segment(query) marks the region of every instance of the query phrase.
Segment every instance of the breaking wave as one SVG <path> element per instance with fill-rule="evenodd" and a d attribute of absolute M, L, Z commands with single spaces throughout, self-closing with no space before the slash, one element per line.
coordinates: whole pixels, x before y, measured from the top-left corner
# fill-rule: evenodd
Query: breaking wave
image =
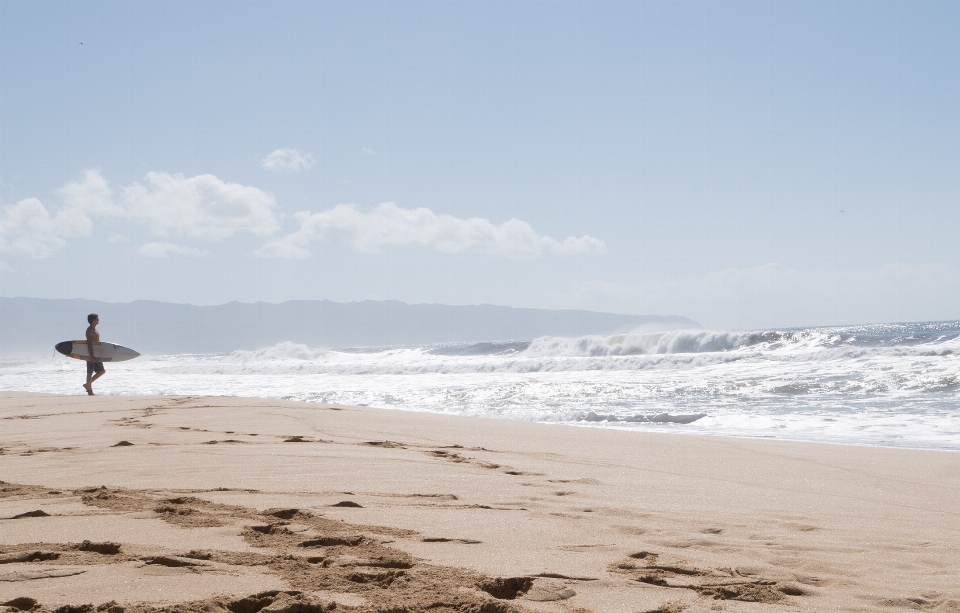
<path fill-rule="evenodd" d="M 211 355 L 181 368 L 192 371 L 199 369 L 222 373 L 231 371 L 267 374 L 300 373 L 310 372 L 328 374 L 415 374 L 524 373 L 610 370 L 617 371 L 695 368 L 745 360 L 754 363 L 795 363 L 932 356 L 949 356 L 960 353 L 960 322 L 906 326 L 874 326 L 776 331 L 730 331 L 684 330 L 647 334 L 626 334 L 570 338 L 546 336 L 529 341 L 496 341 L 419 346 L 375 347 L 336 349 L 324 349 L 288 342 L 253 351 L 238 350 L 226 355 Z M 178 370 L 178 359 L 169 364 L 170 370 Z M 786 385 L 784 393 L 794 388 Z"/>
<path fill-rule="evenodd" d="M 670 429 L 688 432 L 855 443 L 960 449 L 960 322 L 747 331 L 682 330 L 568 338 L 558 337 L 416 346 L 327 349 L 286 342 L 256 350 L 240 350 L 225 354 L 149 356 L 113 366 L 98 391 L 127 394 L 200 394 L 268 397 L 524 420 L 634 429 Z M 0 362 L 0 389 L 68 393 L 78 392 L 76 361 L 56 357 L 50 362 Z"/>
<path fill-rule="evenodd" d="M 522 352 L 527 355 L 544 356 L 617 356 L 724 352 L 735 351 L 759 353 L 764 352 L 802 352 L 849 347 L 860 348 L 885 347 L 922 347 L 924 351 L 940 354 L 951 353 L 958 348 L 958 322 L 946 325 L 930 324 L 926 330 L 907 329 L 903 326 L 875 326 L 847 329 L 834 328 L 781 331 L 735 331 L 679 330 L 649 334 L 627 334 L 607 336 L 586 336 L 578 338 L 543 337 L 534 340 Z"/>

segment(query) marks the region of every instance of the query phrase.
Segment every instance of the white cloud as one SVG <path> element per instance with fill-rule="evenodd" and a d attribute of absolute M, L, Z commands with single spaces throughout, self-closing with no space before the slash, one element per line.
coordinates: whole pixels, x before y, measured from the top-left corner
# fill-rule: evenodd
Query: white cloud
<path fill-rule="evenodd" d="M 10 272 L 14 269 L 5 261 L 0 260 L 0 272 Z"/>
<path fill-rule="evenodd" d="M 295 149 L 287 148 L 281 148 L 272 152 L 262 159 L 260 164 L 263 168 L 273 172 L 292 171 L 298 171 L 308 169 L 313 166 L 315 162 L 312 155 Z"/>
<path fill-rule="evenodd" d="M 304 257 L 310 254 L 306 248 L 309 244 L 321 240 L 334 240 L 344 242 L 357 251 L 377 254 L 383 247 L 416 245 L 451 254 L 470 252 L 512 256 L 537 256 L 545 253 L 558 254 L 590 254 L 603 253 L 606 248 L 604 242 L 589 236 L 568 237 L 561 241 L 550 237 L 538 235 L 527 222 L 511 219 L 498 226 L 483 218 L 459 218 L 443 214 L 439 215 L 426 208 L 404 209 L 390 202 L 383 203 L 365 214 L 352 205 L 340 205 L 319 213 L 299 212 L 294 215 L 301 225 L 299 230 L 267 244 L 257 251 L 258 255 L 289 257 Z"/>
<path fill-rule="evenodd" d="M 122 214 L 120 208 L 113 203 L 110 188 L 97 170 L 86 170 L 80 181 L 70 182 L 56 192 L 65 205 L 53 215 L 42 202 L 35 198 L 27 198 L 5 208 L 0 213 L 0 251 L 35 257 L 48 257 L 66 245 L 66 238 L 90 236 L 94 225 L 89 215 Z"/>
<path fill-rule="evenodd" d="M 208 255 L 208 252 L 189 247 L 169 243 L 157 242 L 151 242 L 143 245 L 138 249 L 138 253 L 143 256 L 150 257 L 189 256 L 201 256 Z"/>
<path fill-rule="evenodd" d="M 88 236 L 92 230 L 92 221 L 83 211 L 75 207 L 67 207 L 52 215 L 39 199 L 27 198 L 3 209 L 0 213 L 0 252 L 37 257 L 46 257 L 52 255 L 66 244 L 66 238 Z"/>
<path fill-rule="evenodd" d="M 55 191 L 64 206 L 52 213 L 38 198 L 27 198 L 0 210 L 0 251 L 35 257 L 48 257 L 65 246 L 68 238 L 89 236 L 93 229 L 92 216 L 145 222 L 151 231 L 159 235 L 175 234 L 205 239 L 220 239 L 245 232 L 261 236 L 270 235 L 278 230 L 280 213 L 273 196 L 257 188 L 223 181 L 212 175 L 188 177 L 159 172 L 149 172 L 142 181 L 120 189 L 119 197 L 115 196 L 108 183 L 97 170 L 85 170 L 80 180 L 69 183 Z M 127 240 L 122 234 L 115 233 L 107 241 L 113 243 Z"/>
<path fill-rule="evenodd" d="M 118 243 L 125 242 L 129 240 L 126 236 L 120 233 L 113 233 L 108 239 L 108 243 Z"/>
<path fill-rule="evenodd" d="M 156 233 L 164 235 L 170 232 L 192 237 L 210 239 L 223 239 L 240 232 L 249 232 L 256 235 L 269 235 L 279 228 L 275 198 L 258 188 L 222 181 L 212 174 L 187 177 L 160 172 L 149 172 L 145 178 L 145 184 L 137 183 L 123 189 L 122 200 L 129 215 L 147 222 Z"/>
<path fill-rule="evenodd" d="M 112 191 L 107 183 L 98 170 L 88 169 L 83 172 L 81 180 L 68 183 L 56 192 L 67 208 L 73 208 L 94 215 L 106 215 L 123 216 L 125 211 L 114 201 Z"/>
<path fill-rule="evenodd" d="M 370 155 L 376 152 L 375 151 L 375 150 L 371 148 L 367 147 L 363 147 L 359 150 L 366 155 Z"/>

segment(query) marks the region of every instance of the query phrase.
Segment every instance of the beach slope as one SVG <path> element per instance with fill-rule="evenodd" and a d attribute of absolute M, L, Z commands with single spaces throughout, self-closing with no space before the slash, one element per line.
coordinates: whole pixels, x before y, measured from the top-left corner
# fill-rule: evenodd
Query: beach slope
<path fill-rule="evenodd" d="M 792 611 L 960 611 L 960 454 L 952 453 L 633 432 L 256 399 L 196 397 L 82 397 L 3 392 L 0 396 L 0 599 L 0 610 L 143 611 L 164 607 L 169 611 L 300 612 L 328 610 L 385 611 L 567 612 Z"/>

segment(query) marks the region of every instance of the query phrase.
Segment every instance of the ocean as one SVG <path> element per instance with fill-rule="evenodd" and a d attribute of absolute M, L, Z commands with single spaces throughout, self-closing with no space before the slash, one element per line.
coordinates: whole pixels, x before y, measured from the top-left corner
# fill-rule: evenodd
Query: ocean
<path fill-rule="evenodd" d="M 960 450 L 960 321 L 745 331 L 682 330 L 658 333 L 413 346 L 319 349 L 288 342 L 259 350 L 216 354 L 153 355 L 107 366 L 107 375 L 94 385 L 98 393 L 244 396 L 334 403 L 605 428 L 949 450 Z M 80 362 L 57 355 L 45 360 L 6 360 L 0 364 L 0 389 L 81 395 L 85 369 Z"/>

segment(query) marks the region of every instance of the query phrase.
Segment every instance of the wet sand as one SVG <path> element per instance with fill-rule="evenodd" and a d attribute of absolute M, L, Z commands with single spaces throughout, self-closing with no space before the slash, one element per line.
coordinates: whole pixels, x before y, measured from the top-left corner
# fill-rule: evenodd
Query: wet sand
<path fill-rule="evenodd" d="M 119 612 L 148 610 L 265 612 L 356 611 L 594 612 L 765 611 L 960 611 L 960 453 L 631 432 L 255 399 L 195 397 L 85 397 L 4 392 L 0 396 L 0 601 L 10 609 Z"/>

